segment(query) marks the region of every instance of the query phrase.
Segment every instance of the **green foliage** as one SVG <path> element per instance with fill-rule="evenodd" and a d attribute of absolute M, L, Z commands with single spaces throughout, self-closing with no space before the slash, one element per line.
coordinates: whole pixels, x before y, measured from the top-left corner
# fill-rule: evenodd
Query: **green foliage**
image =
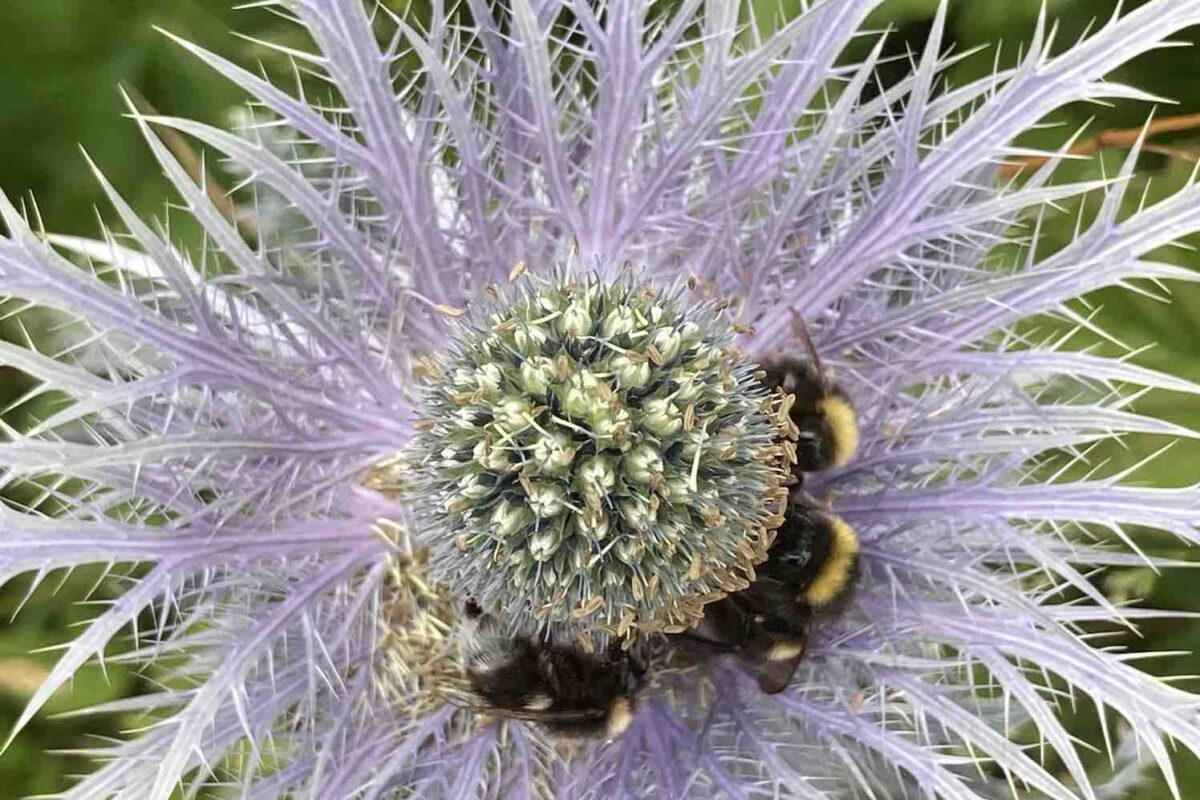
<path fill-rule="evenodd" d="M 243 98 L 237 90 L 153 29 L 156 25 L 211 47 L 221 54 L 249 60 L 261 55 L 260 48 L 229 34 L 231 30 L 262 36 L 265 28 L 283 24 L 264 12 L 235 11 L 226 3 L 201 0 L 97 0 L 93 2 L 43 1 L 6 3 L 0 26 L 0 93 L 5 107 L 0 119 L 0 186 L 13 195 L 35 197 L 43 219 L 58 232 L 96 234 L 95 207 L 103 205 L 102 193 L 90 174 L 79 148 L 83 146 L 140 212 L 158 213 L 169 196 L 151 154 L 140 142 L 133 122 L 119 119 L 126 110 L 119 94 L 122 85 L 146 98 L 160 113 L 194 117 L 216 123 Z"/>
<path fill-rule="evenodd" d="M 86 3 L 63 0 L 6 3 L 0 22 L 0 93 L 5 110 L 0 116 L 0 185 L 12 198 L 33 198 L 49 230 L 94 236 L 97 232 L 96 208 L 105 202 L 80 150 L 83 146 L 141 214 L 161 214 L 170 194 L 149 151 L 141 142 L 133 123 L 120 118 L 125 109 L 118 87 L 134 90 L 162 113 L 189 116 L 220 124 L 243 97 L 239 92 L 152 28 L 155 24 L 246 62 L 263 55 L 263 49 L 228 34 L 232 30 L 259 36 L 282 23 L 265 13 L 237 12 L 225 3 L 200 0 L 98 0 Z M 57 650 L 38 651 L 67 642 L 101 608 L 96 604 L 116 595 L 122 588 L 118 579 L 94 568 L 49 576 L 28 598 L 31 580 L 14 581 L 0 590 L 0 729 L 6 737 L 31 694 L 58 656 Z M 140 722 L 115 716 L 59 718 L 54 716 L 150 689 L 147 681 L 123 665 L 93 662 L 47 704 L 46 708 L 0 757 L 0 797 L 9 798 L 60 791 L 70 786 L 70 776 L 90 769 L 82 757 L 45 755 L 48 751 L 92 746 Z M 21 429 L 39 415 L 33 406 L 53 401 L 47 396 L 13 406 L 30 387 L 28 380 L 13 370 L 0 368 L 0 405 L 7 423 Z"/>
<path fill-rule="evenodd" d="M 106 577 L 98 566 L 68 574 L 53 574 L 30 594 L 33 581 L 28 575 L 0 590 L 0 618 L 7 622 L 0 629 L 0 729 L 10 731 L 25 703 L 58 657 L 57 651 L 38 651 L 64 642 L 101 609 L 97 601 L 114 596 L 119 589 L 117 577 Z M 123 721 L 113 715 L 54 718 L 59 715 L 150 689 L 134 672 L 122 664 L 93 662 L 76 674 L 69 689 L 57 692 L 30 726 L 18 737 L 0 761 L 0 796 L 14 798 L 60 790 L 70 785 L 65 776 L 89 769 L 87 760 L 74 756 L 48 757 L 46 751 L 98 744 L 97 736 L 117 736 Z M 117 655 L 111 647 L 107 657 Z"/>

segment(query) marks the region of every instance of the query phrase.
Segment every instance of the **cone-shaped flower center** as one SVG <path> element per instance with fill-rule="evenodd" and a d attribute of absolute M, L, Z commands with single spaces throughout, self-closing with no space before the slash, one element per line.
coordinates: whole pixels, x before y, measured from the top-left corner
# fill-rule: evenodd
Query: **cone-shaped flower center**
<path fill-rule="evenodd" d="M 659 291 L 626 275 L 611 282 L 565 270 L 550 279 L 525 278 L 522 286 L 487 312 L 463 324 L 450 352 L 422 361 L 424 419 L 415 443 L 417 513 L 439 577 L 522 630 L 542 629 L 593 640 L 680 627 L 700 617 L 702 606 L 747 585 L 753 565 L 763 560 L 785 498 L 776 398 L 768 396 L 754 375 L 755 367 L 733 345 L 733 326 L 711 303 L 683 308 L 680 290 Z"/>

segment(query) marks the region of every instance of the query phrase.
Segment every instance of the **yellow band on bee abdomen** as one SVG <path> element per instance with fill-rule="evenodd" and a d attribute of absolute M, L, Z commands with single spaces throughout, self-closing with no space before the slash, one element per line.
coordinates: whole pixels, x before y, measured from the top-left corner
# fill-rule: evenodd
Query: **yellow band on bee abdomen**
<path fill-rule="evenodd" d="M 836 467 L 845 465 L 856 452 L 859 441 L 859 434 L 855 412 L 847 401 L 837 396 L 829 396 L 817 401 L 817 408 L 829 425 L 832 436 L 832 465 Z"/>
<path fill-rule="evenodd" d="M 852 527 L 839 517 L 831 516 L 827 519 L 830 527 L 830 545 L 828 555 L 814 579 L 804 591 L 805 600 L 813 607 L 821 607 L 827 605 L 840 596 L 851 579 L 858 551 L 858 538 Z"/>

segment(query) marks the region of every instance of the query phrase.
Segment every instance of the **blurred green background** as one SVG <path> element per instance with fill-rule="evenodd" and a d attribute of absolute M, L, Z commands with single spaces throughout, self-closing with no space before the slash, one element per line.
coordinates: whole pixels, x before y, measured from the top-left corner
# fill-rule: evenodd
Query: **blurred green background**
<path fill-rule="evenodd" d="M 156 24 L 250 66 L 261 60 L 278 75 L 288 66 L 258 43 L 231 35 L 234 30 L 249 37 L 294 40 L 292 28 L 263 10 L 235 11 L 223 0 L 4 0 L 0 9 L 0 186 L 13 200 L 34 198 L 47 230 L 96 236 L 101 194 L 80 152 L 81 144 L 143 215 L 161 214 L 170 197 L 150 155 L 124 112 L 118 86 L 131 87 L 159 111 L 228 125 L 243 96 L 157 32 Z M 53 650 L 121 588 L 121 575 L 96 568 L 53 577 L 27 598 L 28 581 L 16 581 L 0 589 L 0 730 L 7 731 L 55 657 Z M 82 670 L 70 691 L 63 691 L 0 758 L 0 800 L 62 790 L 89 762 L 75 755 L 44 757 L 46 751 L 85 748 L 135 723 L 116 715 L 60 718 L 59 714 L 151 688 L 148 679 L 115 662 Z M 1176 286 L 1171 308 L 1125 291 L 1107 290 L 1088 298 L 1102 325 L 1131 348 L 1153 345 L 1137 362 L 1200 381 L 1200 289 Z M 957 50 L 1002 42 L 1000 63 L 1010 63 L 1031 31 L 1041 0 L 958 0 L 950 5 L 948 38 Z M 1179 102 L 1156 112 L 1159 116 L 1200 113 L 1200 49 L 1151 53 L 1116 74 L 1117 78 Z M 1183 185 L 1200 157 L 1200 128 L 1155 137 L 1137 167 L 1151 201 Z M 1095 578 L 1114 598 L 1147 597 L 1151 606 L 1200 611 L 1192 570 L 1175 570 L 1157 578 L 1150 570 L 1120 570 Z M 937 0 L 892 0 L 871 20 L 878 29 L 893 28 L 887 51 L 897 59 L 880 70 L 885 83 L 907 72 L 907 49 L 919 49 L 930 27 Z M 1087 134 L 1141 125 L 1152 108 L 1143 102 L 1066 109 L 1054 118 L 1064 125 L 1031 135 L 1030 142 L 1049 147 L 1091 119 Z M 1127 633 L 1113 642 L 1141 650 L 1200 651 L 1200 623 L 1179 619 L 1142 625 L 1139 638 Z M 1141 480 L 1163 486 L 1190 485 L 1200 479 L 1200 449 L 1194 441 L 1178 444 L 1139 473 Z M 1111 16 L 1117 0 L 1048 0 L 1049 14 L 1060 21 L 1059 46 L 1073 42 L 1093 21 Z M 1157 392 L 1142 399 L 1137 408 L 1200 431 L 1200 408 L 1194 398 Z M 19 402 L 29 386 L 13 371 L 0 371 L 0 403 L 8 423 L 19 427 L 37 415 L 36 401 Z M 1097 455 L 1115 469 L 1137 463 L 1166 444 L 1151 436 L 1104 447 Z M 1069 167 L 1070 178 L 1110 176 L 1126 152 L 1114 149 Z M 1151 662 L 1147 668 L 1165 674 L 1200 674 L 1195 655 L 1180 655 Z M 957 85 L 992 68 L 995 47 L 950 72 Z M 1046 229 L 1047 247 L 1068 240 L 1077 207 L 1068 206 Z M 1200 797 L 1200 765 L 1192 758 L 1179 758 L 1184 797 Z M 1129 797 L 1141 800 L 1170 796 L 1162 782 L 1152 775 Z M 1080 737 L 1096 742 L 1096 722 L 1085 714 L 1074 724 Z M 1200 255 L 1177 248 L 1163 256 L 1200 269 Z M 1159 553 L 1188 558 L 1171 540 L 1149 537 Z M 757 0 L 763 20 L 779 7 L 775 0 Z M 1176 38 L 1200 41 L 1200 30 Z M 785 14 L 799 0 L 784 0 Z"/>

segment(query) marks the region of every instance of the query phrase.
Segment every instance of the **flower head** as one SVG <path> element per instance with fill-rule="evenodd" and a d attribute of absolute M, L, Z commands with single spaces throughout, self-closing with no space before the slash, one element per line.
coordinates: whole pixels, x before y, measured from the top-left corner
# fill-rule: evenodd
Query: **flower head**
<path fill-rule="evenodd" d="M 567 270 L 547 279 L 529 275 L 525 289 L 463 327 L 444 358 L 429 357 L 423 364 L 422 429 L 412 444 L 416 464 L 412 500 L 443 575 L 458 589 L 500 614 L 512 628 L 548 628 L 568 638 L 685 628 L 700 617 L 703 604 L 744 585 L 755 564 L 762 561 L 785 502 L 783 436 L 769 416 L 771 401 L 753 375 L 753 365 L 733 345 L 733 330 L 710 303 L 683 310 L 680 288 L 664 291 L 640 284 L 627 273 L 608 279 Z"/>
<path fill-rule="evenodd" d="M 997 166 L 1024 153 L 1011 142 L 1063 104 L 1142 95 L 1104 76 L 1200 18 L 1200 0 L 1152 0 L 1054 56 L 1044 20 L 1017 66 L 955 88 L 942 83 L 944 6 L 911 75 L 871 96 L 880 47 L 855 64 L 842 58 L 877 1 L 822 0 L 766 34 L 731 2 L 534 1 L 435 8 L 424 27 L 359 0 L 285 0 L 273 5 L 305 29 L 315 50 L 284 49 L 338 96 L 319 106 L 187 42 L 183 45 L 251 93 L 262 108 L 239 134 L 176 118 L 134 116 L 205 240 L 192 252 L 139 218 L 105 181 L 122 230 L 92 241 L 49 234 L 1 199 L 0 292 L 29 326 L 54 326 L 58 347 L 0 343 L 0 360 L 71 400 L 0 446 L 6 483 L 36 485 L 40 502 L 0 504 L 0 550 L 5 577 L 92 562 L 144 562 L 135 581 L 69 645 L 16 728 L 146 609 L 156 625 L 134 625 L 132 658 L 146 663 L 163 690 L 119 704 L 151 715 L 142 734 L 94 751 L 105 762 L 64 797 L 161 799 L 211 788 L 251 797 L 996 797 L 1098 798 L 1105 787 L 1053 704 L 1065 691 L 1124 721 L 1126 741 L 1108 748 L 1147 754 L 1173 782 L 1167 740 L 1200 754 L 1200 701 L 1095 644 L 1090 627 L 1152 612 L 1117 608 L 1087 578 L 1094 567 L 1140 562 L 1133 528 L 1150 525 L 1194 543 L 1200 493 L 1136 487 L 1123 475 L 1072 477 L 1090 444 L 1120 433 L 1194 434 L 1127 408 L 1126 384 L 1200 394 L 1193 383 L 1038 339 L 1021 320 L 1046 312 L 1079 321 L 1065 302 L 1102 285 L 1197 278 L 1149 255 L 1200 227 L 1198 187 L 1121 217 L 1137 147 L 1113 181 L 1052 182 L 1063 152 L 1011 182 Z M 789 397 L 764 390 L 756 365 L 808 355 L 806 339 L 858 417 L 858 454 L 836 468 L 803 475 L 805 494 L 843 540 L 843 572 L 859 571 L 853 599 L 815 621 L 804 657 L 780 693 L 762 693 L 744 653 L 696 655 L 657 632 L 707 620 L 705 609 L 780 566 L 765 552 L 780 518 L 794 431 L 781 421 Z M 482 602 L 510 637 L 549 634 L 593 645 L 608 638 L 651 651 L 639 700 L 613 740 L 561 745 L 536 724 L 478 714 L 458 646 L 467 595 Z M 156 136 L 167 127 L 225 154 L 247 180 L 239 204 L 284 210 L 253 232 L 231 220 Z M 1037 221 L 1056 204 L 1091 191 L 1105 199 L 1062 248 L 1039 247 Z"/>

